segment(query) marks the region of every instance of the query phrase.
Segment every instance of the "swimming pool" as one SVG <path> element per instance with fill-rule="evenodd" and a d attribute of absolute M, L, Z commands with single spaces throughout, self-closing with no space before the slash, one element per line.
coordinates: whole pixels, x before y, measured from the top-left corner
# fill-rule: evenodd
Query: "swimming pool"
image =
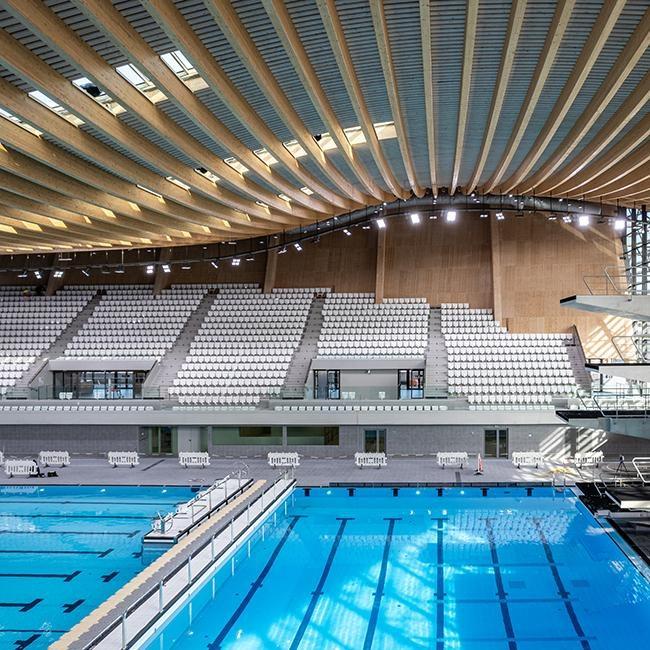
<path fill-rule="evenodd" d="M 35 650 L 45 648 L 108 597 L 154 559 L 155 555 L 142 555 L 142 536 L 150 527 L 151 520 L 158 511 L 166 512 L 192 496 L 191 488 L 176 487 L 48 486 L 2 486 L 0 494 L 0 649 Z"/>
<path fill-rule="evenodd" d="M 396 497 L 391 489 L 363 487 L 350 496 L 347 489 L 296 490 L 284 514 L 280 511 L 256 533 L 250 551 L 247 546 L 213 575 L 145 645 L 148 650 L 236 649 L 243 650 L 279 648 L 291 650 L 432 648 L 439 650 L 614 650 L 649 647 L 650 582 L 619 545 L 570 492 L 559 494 L 549 488 L 400 489 Z"/>

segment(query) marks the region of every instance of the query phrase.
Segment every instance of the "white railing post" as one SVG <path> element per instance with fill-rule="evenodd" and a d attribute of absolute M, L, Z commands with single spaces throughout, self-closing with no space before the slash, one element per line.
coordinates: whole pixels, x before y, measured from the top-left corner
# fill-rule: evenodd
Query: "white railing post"
<path fill-rule="evenodd" d="M 121 632 L 121 646 L 122 650 L 126 649 L 127 645 L 127 628 L 126 624 L 127 618 L 127 614 L 126 610 L 122 613 Z"/>
<path fill-rule="evenodd" d="M 162 612 L 164 608 L 164 586 L 163 581 L 159 581 L 159 613 L 163 613 Z"/>
<path fill-rule="evenodd" d="M 230 533 L 231 542 L 234 541 L 234 518 L 231 518 L 230 527 Z"/>
<path fill-rule="evenodd" d="M 191 555 L 188 559 L 187 566 L 188 580 L 188 584 L 191 585 L 192 583 L 192 578 L 191 559 Z"/>
<path fill-rule="evenodd" d="M 211 562 L 214 563 L 215 559 L 215 550 L 214 546 L 215 540 L 215 535 L 213 535 L 211 541 L 210 545 L 211 551 Z"/>
<path fill-rule="evenodd" d="M 250 503 L 249 503 L 246 510 L 247 518 L 247 525 L 251 524 L 250 523 Z"/>

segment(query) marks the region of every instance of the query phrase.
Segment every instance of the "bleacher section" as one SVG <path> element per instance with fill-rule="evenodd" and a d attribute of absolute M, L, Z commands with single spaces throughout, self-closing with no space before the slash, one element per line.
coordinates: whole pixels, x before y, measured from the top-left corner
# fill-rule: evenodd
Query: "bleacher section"
<path fill-rule="evenodd" d="M 576 394 L 576 384 L 566 346 L 573 339 L 571 334 L 511 334 L 493 318 L 491 309 L 470 309 L 468 304 L 443 304 L 441 308 L 442 330 L 448 349 L 449 394 L 467 396 L 471 408 L 499 407 L 503 405 L 522 406 L 529 408 L 552 408 L 552 397 L 568 397 Z"/>
<path fill-rule="evenodd" d="M 49 348 L 82 310 L 95 293 L 96 289 L 80 287 L 69 287 L 52 296 L 36 296 L 32 289 L 23 287 L 0 287 L 0 392 L 3 394 L 17 383 L 23 374 L 40 355 Z"/>
<path fill-rule="evenodd" d="M 141 357 L 160 359 L 173 345 L 188 318 L 197 307 L 208 290 L 208 285 L 177 285 L 154 296 L 151 286 L 129 285 L 103 285 L 105 294 L 97 307 L 84 326 L 64 351 L 66 356 L 80 358 L 108 358 Z"/>
<path fill-rule="evenodd" d="M 181 405 L 219 405 L 226 404 L 238 407 L 252 407 L 262 399 L 277 396 L 282 386 L 293 354 L 301 339 L 314 294 L 328 291 L 324 289 L 276 289 L 270 294 L 262 294 L 260 287 L 249 285 L 226 285 L 221 287 L 212 307 L 190 347 L 190 352 L 170 390 L 170 395 L 177 396 Z"/>
<path fill-rule="evenodd" d="M 318 357 L 357 357 L 374 358 L 397 357 L 423 357 L 427 346 L 428 338 L 429 305 L 424 298 L 400 298 L 386 299 L 380 304 L 375 303 L 373 293 L 332 293 L 327 296 L 323 310 L 323 326 L 318 345 Z"/>

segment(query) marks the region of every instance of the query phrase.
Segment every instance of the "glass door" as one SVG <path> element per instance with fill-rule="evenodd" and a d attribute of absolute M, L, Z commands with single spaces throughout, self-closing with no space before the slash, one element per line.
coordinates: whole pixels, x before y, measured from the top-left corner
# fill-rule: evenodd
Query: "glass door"
<path fill-rule="evenodd" d="M 486 458 L 508 458 L 508 429 L 484 429 L 484 454 Z"/>
<path fill-rule="evenodd" d="M 364 452 L 369 453 L 386 453 L 386 429 L 380 429 L 378 430 L 364 430 Z"/>

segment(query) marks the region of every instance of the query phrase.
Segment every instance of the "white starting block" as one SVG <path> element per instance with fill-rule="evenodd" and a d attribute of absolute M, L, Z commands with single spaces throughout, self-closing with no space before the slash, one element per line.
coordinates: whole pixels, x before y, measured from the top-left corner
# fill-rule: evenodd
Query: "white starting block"
<path fill-rule="evenodd" d="M 444 469 L 447 465 L 458 466 L 463 469 L 464 465 L 468 463 L 468 452 L 437 452 L 437 464 Z"/>
<path fill-rule="evenodd" d="M 577 467 L 581 468 L 584 466 L 593 466 L 598 467 L 603 461 L 604 455 L 602 451 L 597 451 L 593 452 L 577 452 L 574 457 L 574 462 Z"/>
<path fill-rule="evenodd" d="M 355 465 L 362 469 L 365 467 L 375 467 L 379 469 L 387 466 L 387 458 L 384 452 L 375 453 L 361 452 L 357 452 L 355 455 Z"/>
<path fill-rule="evenodd" d="M 1 450 L 0 452 L 0 465 L 3 464 L 4 464 L 4 454 Z"/>
<path fill-rule="evenodd" d="M 5 472 L 8 477 L 19 476 L 31 476 L 37 474 L 37 466 L 35 461 L 27 459 L 11 459 L 5 461 Z"/>
<path fill-rule="evenodd" d="M 70 459 L 69 452 L 65 451 L 40 451 L 38 458 L 38 463 L 47 467 L 53 465 L 59 465 L 62 467 L 70 465 Z"/>
<path fill-rule="evenodd" d="M 180 464 L 187 468 L 191 466 L 204 468 L 210 465 L 210 458 L 208 452 L 179 452 L 178 456 Z"/>
<path fill-rule="evenodd" d="M 287 468 L 293 468 L 298 467 L 300 463 L 299 461 L 300 457 L 297 452 L 269 452 L 267 456 L 269 465 L 274 468 L 282 467 Z"/>
<path fill-rule="evenodd" d="M 544 464 L 545 460 L 544 456 L 541 452 L 533 451 L 526 452 L 512 452 L 512 463 L 518 468 L 525 466 L 539 468 L 540 465 Z"/>
<path fill-rule="evenodd" d="M 113 467 L 124 466 L 133 467 L 139 464 L 139 456 L 137 452 L 125 451 L 127 452 L 121 451 L 117 452 L 108 452 L 108 461 Z"/>

